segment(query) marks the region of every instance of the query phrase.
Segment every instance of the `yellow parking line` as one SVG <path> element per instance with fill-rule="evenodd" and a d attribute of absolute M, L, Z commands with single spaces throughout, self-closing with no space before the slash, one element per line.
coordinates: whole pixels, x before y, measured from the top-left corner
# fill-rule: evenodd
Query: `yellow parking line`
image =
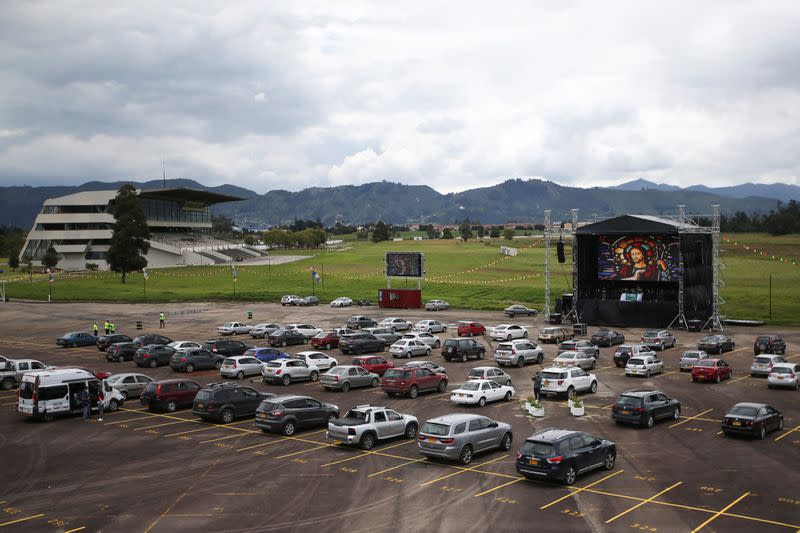
<path fill-rule="evenodd" d="M 735 379 L 729 380 L 728 379 L 726 383 L 729 384 L 734 383 L 742 380 L 751 378 L 751 376 L 750 375 L 746 375 Z"/>
<path fill-rule="evenodd" d="M 798 426 L 794 428 L 785 432 L 773 440 L 778 441 L 791 434 L 796 431 L 800 430 L 800 426 Z"/>
<path fill-rule="evenodd" d="M 0 527 L 3 527 L 9 525 L 26 521 L 44 516 L 44 513 L 40 513 L 42 514 L 39 514 L 23 518 L 16 519 L 8 522 L 0 523 Z"/>
<path fill-rule="evenodd" d="M 320 467 L 326 467 L 342 463 L 361 458 L 371 455 L 380 454 L 384 450 L 391 449 L 399 446 L 406 445 L 413 443 L 416 443 L 416 439 L 402 442 L 389 446 L 382 447 L 380 450 L 375 450 L 365 451 L 358 455 L 344 459 L 322 465 Z"/>
<path fill-rule="evenodd" d="M 204 431 L 208 431 L 219 428 L 219 426 L 208 425 L 208 427 L 206 427 L 190 430 L 180 432 L 166 435 L 163 437 L 173 437 L 193 433 Z"/>
<path fill-rule="evenodd" d="M 613 368 L 617 368 L 616 365 L 609 365 L 611 366 L 607 366 L 590 370 L 590 372 L 598 372 L 604 370 Z"/>
<path fill-rule="evenodd" d="M 541 510 L 545 509 L 562 501 L 570 497 L 579 492 L 584 491 L 606 480 L 611 478 L 624 472 L 624 470 L 619 470 L 602 478 L 584 487 L 581 487 L 575 490 L 567 489 L 571 491 L 567 494 L 545 505 L 540 507 Z"/>
<path fill-rule="evenodd" d="M 652 501 L 656 498 L 678 486 L 682 484 L 682 482 L 678 482 L 656 494 L 642 501 L 609 519 L 604 523 L 608 524 L 623 516 L 648 503 Z"/>
<path fill-rule="evenodd" d="M 665 376 L 673 374 L 680 372 L 680 370 L 676 370 L 668 372 L 659 374 L 653 377 L 658 377 Z"/>
<path fill-rule="evenodd" d="M 418 486 L 423 487 L 432 484 L 469 471 L 474 471 L 475 468 L 479 468 L 502 459 L 506 459 L 508 455 L 503 455 L 493 459 L 480 464 L 472 468 L 468 467 L 464 468 L 463 469 L 445 476 L 428 481 L 421 484 Z"/>
<path fill-rule="evenodd" d="M 239 434 L 230 435 L 222 437 L 207 440 L 203 441 L 200 441 L 200 444 L 210 443 L 233 438 L 239 438 L 247 436 L 244 434 L 239 433 Z"/>
<path fill-rule="evenodd" d="M 301 442 L 318 445 L 321 443 L 319 442 L 301 437 L 277 435 L 271 435 L 274 440 L 242 448 L 235 450 L 238 452 L 244 451 L 269 445 L 282 442 L 292 441 Z M 326 429 L 321 430 L 304 434 L 305 435 L 312 435 L 327 431 Z M 260 432 L 252 431 L 255 433 L 262 433 Z"/>
<path fill-rule="evenodd" d="M 152 429 L 165 426 L 178 424 L 183 423 L 194 423 L 198 421 L 195 419 L 180 419 L 180 420 L 159 424 L 137 428 L 134 429 L 134 431 L 138 431 Z"/>
<path fill-rule="evenodd" d="M 699 526 L 690 533 L 695 533 L 703 528 L 718 517 L 750 494 L 750 492 L 746 492 L 735 500 L 709 518 Z"/>
<path fill-rule="evenodd" d="M 285 442 L 286 441 L 279 439 L 275 439 L 277 440 L 271 440 L 267 442 L 242 448 L 235 450 L 238 452 L 246 451 L 251 449 L 263 447 L 274 444 Z"/>
<path fill-rule="evenodd" d="M 127 419 L 119 420 L 111 422 L 106 423 L 103 425 L 108 426 L 118 424 L 122 424 L 155 417 L 159 415 L 153 414 L 148 415 Z"/>
<path fill-rule="evenodd" d="M 474 495 L 475 497 L 479 497 L 505 487 L 509 485 L 517 483 L 526 479 L 523 477 L 518 478 L 490 489 Z"/>
<path fill-rule="evenodd" d="M 82 527 L 77 528 L 66 531 L 63 533 L 75 533 L 86 529 L 86 526 L 82 526 Z"/>
<path fill-rule="evenodd" d="M 683 424 L 690 421 L 694 420 L 698 418 L 702 415 L 707 413 L 713 410 L 714 409 L 708 409 L 691 417 L 686 417 L 684 418 L 680 421 L 670 426 L 667 427 L 669 428 L 673 428 Z"/>
<path fill-rule="evenodd" d="M 132 413 L 146 411 L 148 410 L 148 408 L 130 409 L 121 407 L 117 411 L 111 412 L 106 412 L 105 411 L 104 416 L 109 416 L 127 413 Z"/>
<path fill-rule="evenodd" d="M 422 462 L 428 459 L 424 457 L 419 459 L 409 460 L 405 462 L 400 464 L 368 475 L 367 478 L 372 477 L 400 468 L 413 463 Z"/>
<path fill-rule="evenodd" d="M 281 459 L 313 451 L 318 450 L 323 448 L 335 446 L 334 444 L 324 444 L 312 448 L 291 453 L 283 455 L 276 457 L 276 459 Z"/>

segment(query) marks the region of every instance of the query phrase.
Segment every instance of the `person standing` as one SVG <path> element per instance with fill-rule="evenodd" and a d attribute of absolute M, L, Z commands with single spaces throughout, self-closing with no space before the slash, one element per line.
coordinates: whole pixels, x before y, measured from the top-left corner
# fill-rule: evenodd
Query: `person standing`
<path fill-rule="evenodd" d="M 99 327 L 97 321 L 94 321 L 93 326 L 93 334 L 95 337 L 98 336 Z"/>
<path fill-rule="evenodd" d="M 110 329 L 110 333 L 113 334 L 115 333 L 115 325 L 113 321 L 110 321 L 109 324 Z"/>
<path fill-rule="evenodd" d="M 541 393 L 542 379 L 541 374 L 538 370 L 533 378 L 532 378 L 534 394 L 536 400 L 539 401 L 541 400 Z"/>
<path fill-rule="evenodd" d="M 79 394 L 79 399 L 83 412 L 83 420 L 87 420 L 90 418 L 91 400 L 88 389 L 85 385 Z"/>
<path fill-rule="evenodd" d="M 159 313 L 160 329 L 165 328 L 165 320 L 166 316 L 164 312 Z"/>
<path fill-rule="evenodd" d="M 104 325 L 105 335 L 108 335 L 110 331 L 110 324 L 108 320 L 107 319 L 104 321 Z"/>
<path fill-rule="evenodd" d="M 98 413 L 98 422 L 103 422 L 104 402 L 104 389 L 105 381 L 100 381 L 97 399 Z"/>

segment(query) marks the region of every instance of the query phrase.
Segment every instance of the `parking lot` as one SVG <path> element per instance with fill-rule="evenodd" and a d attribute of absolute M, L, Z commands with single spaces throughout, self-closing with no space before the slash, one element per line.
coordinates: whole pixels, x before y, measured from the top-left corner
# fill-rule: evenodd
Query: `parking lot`
<path fill-rule="evenodd" d="M 520 401 L 532 393 L 530 378 L 540 365 L 504 369 L 514 378 L 515 400 L 478 407 L 456 407 L 445 393 L 425 393 L 416 398 L 389 398 L 378 389 L 354 389 L 346 393 L 325 391 L 319 383 L 295 383 L 287 387 L 251 382 L 260 391 L 306 394 L 338 405 L 342 413 L 358 404 L 386 405 L 424 420 L 454 411 L 477 412 L 513 425 L 514 441 L 511 451 L 479 454 L 469 466 L 425 459 L 418 453 L 416 440 L 390 440 L 368 451 L 337 446 L 325 439 L 325 430 L 301 431 L 290 437 L 263 433 L 247 418 L 225 425 L 204 422 L 186 410 L 173 413 L 147 412 L 133 399 L 100 422 L 71 417 L 44 423 L 26 420 L 15 414 L 15 391 L 0 391 L 1 449 L 4 479 L 0 493 L 0 529 L 40 531 L 164 531 L 201 529 L 233 531 L 338 530 L 369 531 L 682 531 L 800 531 L 800 392 L 768 389 L 765 379 L 749 377 L 754 337 L 761 332 L 780 333 L 787 340 L 787 359 L 800 360 L 800 332 L 765 328 L 729 328 L 737 348 L 722 357 L 733 366 L 733 379 L 718 383 L 694 383 L 677 367 L 682 350 L 695 347 L 702 334 L 677 331 L 678 345 L 659 354 L 666 371 L 650 378 L 629 378 L 611 362 L 614 348 L 602 348 L 595 371 L 600 385 L 596 394 L 583 394 L 586 416 L 571 417 L 565 398 L 545 398 L 546 417 L 534 420 L 523 413 Z M 398 315 L 413 322 L 429 317 L 451 324 L 464 318 L 490 325 L 512 322 L 528 326 L 532 339 L 545 324 L 532 318 L 509 319 L 500 312 L 389 310 L 376 308 L 282 307 L 276 304 L 42 304 L 16 303 L 0 304 L 0 354 L 12 357 L 32 357 L 52 365 L 72 365 L 113 372 L 140 372 L 158 379 L 176 376 L 169 367 L 138 369 L 132 362 L 110 363 L 96 347 L 57 349 L 54 338 L 70 330 L 89 330 L 93 321 L 115 320 L 117 332 L 134 336 L 136 320 L 144 321 L 144 332 L 158 332 L 158 312 L 167 312 L 165 334 L 175 340 L 215 339 L 215 327 L 229 320 L 284 323 L 307 322 L 324 329 L 342 325 L 351 314 L 364 314 L 376 319 Z M 618 453 L 615 469 L 595 471 L 579 478 L 573 487 L 524 480 L 515 470 L 516 451 L 527 436 L 546 427 L 579 429 L 616 442 Z M 659 422 L 650 430 L 616 425 L 610 419 L 611 405 L 623 390 L 653 386 L 682 401 L 682 418 Z M 765 441 L 725 437 L 720 430 L 720 418 L 738 401 L 767 402 L 784 413 L 786 429 L 768 435 Z M 488 348 L 485 361 L 444 362 L 438 349 L 430 358 L 447 368 L 450 389 L 463 382 L 471 367 L 490 365 L 496 341 L 478 337 Z M 202 383 L 221 381 L 217 371 L 196 371 L 188 377 Z M 637 342 L 643 330 L 621 330 L 629 341 Z M 556 355 L 555 345 L 545 345 L 545 367 Z M 329 352 L 343 364 L 351 359 L 335 349 Z M 285 350 L 294 353 L 311 347 L 294 345 Z M 247 344 L 264 344 L 242 335 Z M 453 326 L 441 338 L 456 335 Z"/>

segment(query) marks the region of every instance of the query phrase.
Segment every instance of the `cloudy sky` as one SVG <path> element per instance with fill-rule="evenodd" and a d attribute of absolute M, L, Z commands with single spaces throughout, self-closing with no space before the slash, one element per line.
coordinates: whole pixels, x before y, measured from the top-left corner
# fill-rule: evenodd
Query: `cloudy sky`
<path fill-rule="evenodd" d="M 658 11 L 651 2 L 347 2 L 106 2 L 4 0 L 0 20 L 0 185 L 75 184 L 90 180 L 159 178 L 163 156 L 168 177 L 190 177 L 209 185 L 232 183 L 260 191 L 362 183 L 381 179 L 429 185 L 444 193 L 493 184 L 510 177 L 541 177 L 572 186 L 606 185 L 640 177 L 668 183 L 722 185 L 747 181 L 800 183 L 800 3 L 789 1 L 662 2 Z"/>

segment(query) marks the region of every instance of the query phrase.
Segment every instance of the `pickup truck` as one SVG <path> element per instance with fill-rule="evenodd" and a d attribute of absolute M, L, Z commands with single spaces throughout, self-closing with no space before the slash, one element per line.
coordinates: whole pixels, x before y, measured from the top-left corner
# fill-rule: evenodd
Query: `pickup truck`
<path fill-rule="evenodd" d="M 13 359 L 0 357 L 0 389 L 5 390 L 10 390 L 20 383 L 21 378 L 25 373 L 36 370 L 41 370 L 51 368 L 39 361 L 31 359 Z"/>
<path fill-rule="evenodd" d="M 649 378 L 652 374 L 661 373 L 663 372 L 664 366 L 662 361 L 653 356 L 638 356 L 636 357 L 630 357 L 626 363 L 625 372 L 626 376 L 644 376 Z"/>
<path fill-rule="evenodd" d="M 327 439 L 332 441 L 336 444 L 357 445 L 366 450 L 372 449 L 379 440 L 402 436 L 408 439 L 416 439 L 418 428 L 418 420 L 414 416 L 401 414 L 388 408 L 368 405 L 359 405 L 349 410 L 343 418 L 334 419 L 328 423 Z"/>
<path fill-rule="evenodd" d="M 622 344 L 616 350 L 613 357 L 614 364 L 618 367 L 622 367 L 626 365 L 629 358 L 651 356 L 655 358 L 657 353 L 644 344 Z"/>

